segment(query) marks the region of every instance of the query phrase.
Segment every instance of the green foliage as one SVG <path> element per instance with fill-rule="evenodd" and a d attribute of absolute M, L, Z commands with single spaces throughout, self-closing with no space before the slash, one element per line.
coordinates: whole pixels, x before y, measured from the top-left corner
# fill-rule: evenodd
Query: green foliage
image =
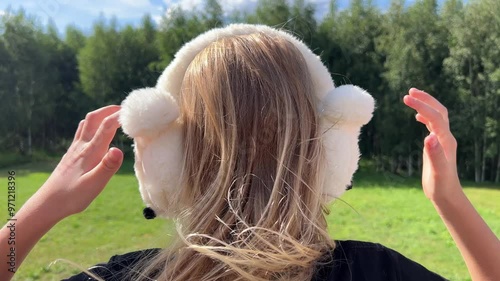
<path fill-rule="evenodd" d="M 246 20 L 248 23 L 262 24 L 285 30 L 295 35 L 311 47 L 315 45 L 317 32 L 317 23 L 314 16 L 315 10 L 314 6 L 309 2 L 302 0 L 294 0 L 292 5 L 289 5 L 287 0 L 282 0 L 270 1 L 260 0 L 254 14 L 247 15 Z"/>
<path fill-rule="evenodd" d="M 52 122 L 59 118 L 57 114 L 63 99 L 72 88 L 72 78 L 66 74 L 66 68 L 76 68 L 75 61 L 71 62 L 72 56 L 58 36 L 57 31 L 53 23 L 49 23 L 46 30 L 42 29 L 35 19 L 25 15 L 24 11 L 15 12 L 10 11 L 1 20 L 0 27 L 2 31 L 0 41 L 0 53 L 3 53 L 2 60 L 0 88 L 1 107 L 2 111 L 8 118 L 2 118 L 0 143 L 4 144 L 3 149 L 11 149 L 18 152 L 22 155 L 31 155 L 34 147 L 50 150 L 51 144 L 61 138 L 68 137 L 66 133 L 59 131 L 54 127 L 62 126 L 66 129 L 70 124 L 63 121 L 72 119 L 67 117 L 55 126 L 51 126 Z"/>
<path fill-rule="evenodd" d="M 205 12 L 202 16 L 205 25 L 211 28 L 219 27 L 223 25 L 223 10 L 218 0 L 206 0 L 205 8 Z"/>
<path fill-rule="evenodd" d="M 255 14 L 248 17 L 247 21 L 251 23 L 258 23 L 265 24 L 271 26 L 277 27 L 281 27 L 288 22 L 291 16 L 290 6 L 288 4 L 286 0 L 277 0 L 273 1 L 259 0 L 257 8 Z"/>
<path fill-rule="evenodd" d="M 317 45 L 317 49 L 321 51 L 321 57 L 331 72 L 336 85 L 355 84 L 368 90 L 379 101 L 382 97 L 384 82 L 381 78 L 381 74 L 384 70 L 383 65 L 384 55 L 376 50 L 376 40 L 382 33 L 382 18 L 377 9 L 370 4 L 363 1 L 352 1 L 349 9 L 339 12 L 336 7 L 336 2 L 332 0 L 329 13 L 319 26 Z M 374 122 L 364 127 L 360 145 L 364 155 L 370 156 L 376 148 L 377 144 L 375 140 Z M 374 120 L 380 119 L 376 114 Z"/>
<path fill-rule="evenodd" d="M 474 159 L 473 169 L 464 167 L 467 173 L 465 176 L 471 177 L 472 169 L 474 179 L 479 182 L 488 178 L 498 182 L 500 177 L 500 157 L 498 151 L 500 143 L 500 124 L 493 121 L 500 120 L 500 114 L 498 110 L 500 103 L 498 72 L 500 68 L 500 16 L 500 5 L 499 1 L 484 0 L 480 1 L 473 1 L 463 9 L 458 1 L 449 1 L 446 7 L 449 11 L 445 14 L 451 19 L 452 24 L 449 28 L 451 41 L 450 48 L 450 54 L 444 63 L 447 71 L 453 78 L 454 85 L 459 97 L 460 104 L 456 108 L 456 114 L 460 116 L 463 121 L 468 123 L 467 128 L 457 128 L 458 137 L 469 146 L 462 150 Z"/>
<path fill-rule="evenodd" d="M 115 18 L 108 23 L 103 18 L 95 24 L 93 35 L 88 38 L 85 45 L 78 54 L 78 62 L 80 73 L 80 77 L 84 93 L 93 99 L 98 106 L 112 103 L 119 104 L 132 89 L 153 85 L 157 76 L 151 66 L 154 61 L 158 59 L 159 55 L 155 45 L 156 30 L 150 17 L 146 16 L 143 20 L 141 27 L 136 29 L 128 25 L 119 31 Z"/>
<path fill-rule="evenodd" d="M 173 60 L 178 49 L 198 35 L 207 30 L 208 27 L 204 26 L 201 19 L 197 15 L 188 13 L 178 8 L 177 9 L 171 10 L 168 18 L 164 17 L 160 25 L 158 35 L 158 44 L 161 60 L 159 63 L 158 67 L 160 71 L 168 65 Z"/>
<path fill-rule="evenodd" d="M 419 1 L 406 9 L 401 1 L 392 1 L 389 12 L 383 16 L 384 32 L 381 36 L 377 37 L 377 52 L 385 55 L 384 71 L 382 71 L 382 76 L 387 83 L 380 101 L 384 104 L 395 104 L 400 103 L 403 95 L 409 88 L 414 87 L 427 90 L 449 107 L 448 101 L 454 99 L 450 95 L 447 85 L 448 80 L 442 70 L 442 62 L 447 55 L 448 49 L 446 39 L 446 30 L 439 25 L 439 17 L 436 0 L 429 0 Z M 397 166 L 401 165 L 401 161 L 408 162 L 412 152 L 421 149 L 421 142 L 414 141 L 423 139 L 425 135 L 425 129 L 415 123 L 413 118 L 414 112 L 402 106 L 383 106 L 379 111 L 376 118 L 384 127 L 380 135 L 380 154 L 390 156 L 392 161 L 390 169 L 394 171 Z M 390 128 L 400 128 L 398 131 Z M 390 118 L 396 116 L 399 118 Z"/>
<path fill-rule="evenodd" d="M 2 149 L 29 156 L 36 149 L 51 153 L 64 151 L 65 143 L 70 140 L 79 121 L 89 111 L 103 105 L 121 102 L 130 91 L 137 88 L 154 86 L 158 77 L 184 44 L 203 32 L 235 21 L 264 24 L 287 30 L 301 39 L 317 53 L 328 67 L 336 85 L 355 84 L 364 88 L 376 98 L 377 106 L 373 121 L 363 128 L 360 144 L 363 155 L 376 160 L 378 170 L 410 175 L 418 173 L 421 168 L 422 141 L 427 133 L 426 128 L 414 121 L 414 112 L 402 106 L 401 99 L 410 87 L 422 88 L 433 94 L 448 108 L 451 127 L 459 143 L 458 164 L 461 177 L 479 182 L 486 181 L 500 182 L 500 50 L 500 2 L 495 0 L 471 0 L 464 4 L 462 0 L 446 0 L 440 7 L 437 0 L 419 0 L 409 4 L 403 0 L 392 0 L 388 11 L 380 11 L 368 0 L 352 0 L 348 9 L 338 10 L 337 0 L 330 0 L 330 9 L 324 18 L 318 20 L 313 2 L 305 0 L 259 0 L 255 11 L 225 15 L 219 0 L 206 0 L 199 10 L 187 11 L 178 8 L 169 10 L 157 25 L 147 14 L 138 26 L 119 26 L 116 20 L 102 17 L 95 23 L 92 32 L 87 35 L 74 26 L 68 26 L 62 38 L 51 22 L 44 26 L 23 11 L 8 11 L 0 20 L 0 110 L 7 118 L 0 120 L 0 144 Z M 122 144 L 125 138 L 118 135 L 117 140 Z"/>

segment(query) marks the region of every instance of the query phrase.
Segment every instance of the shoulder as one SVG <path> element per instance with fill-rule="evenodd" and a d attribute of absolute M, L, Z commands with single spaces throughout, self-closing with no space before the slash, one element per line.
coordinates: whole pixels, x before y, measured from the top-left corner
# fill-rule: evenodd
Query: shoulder
<path fill-rule="evenodd" d="M 405 257 L 399 253 L 380 244 L 376 243 L 357 241 L 336 241 L 336 248 L 326 255 L 324 259 L 317 264 L 317 272 L 313 281 L 341 280 L 362 281 L 372 280 L 397 281 L 408 281 L 419 280 L 440 281 L 447 280 L 428 270 L 421 265 Z"/>
<path fill-rule="evenodd" d="M 428 270 L 421 265 L 405 257 L 399 253 L 380 244 L 376 243 L 357 241 L 336 241 L 336 248 L 326 254 L 324 258 L 316 263 L 317 271 L 312 281 L 342 280 L 359 281 L 414 281 L 418 280 L 439 281 L 447 280 Z M 126 280 L 131 268 L 135 267 L 140 263 L 157 255 L 161 249 L 148 249 L 114 256 L 106 263 L 99 264 L 89 268 L 90 272 L 107 281 L 111 281 Z M 69 281 L 94 281 L 95 279 L 84 272 L 64 280 Z"/>
<path fill-rule="evenodd" d="M 130 270 L 146 260 L 150 259 L 157 255 L 160 251 L 160 249 L 147 249 L 128 253 L 121 255 L 112 256 L 108 262 L 95 265 L 89 268 L 88 271 L 106 281 L 111 281 L 126 280 L 130 273 Z M 83 272 L 62 281 L 93 281 L 96 280 L 87 274 L 87 273 Z"/>

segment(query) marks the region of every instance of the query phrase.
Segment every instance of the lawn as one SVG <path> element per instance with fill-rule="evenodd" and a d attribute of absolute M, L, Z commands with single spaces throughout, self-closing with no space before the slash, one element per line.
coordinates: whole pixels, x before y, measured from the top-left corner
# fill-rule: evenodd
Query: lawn
<path fill-rule="evenodd" d="M 470 280 L 467 271 L 459 253 L 441 221 L 419 187 L 419 180 L 400 177 L 382 173 L 376 173 L 363 166 L 356 176 L 354 189 L 349 191 L 339 200 L 332 204 L 330 213 L 328 217 L 330 234 L 336 239 L 352 239 L 378 242 L 396 250 L 436 272 L 452 280 Z M 57 225 L 38 243 L 16 275 L 15 280 L 59 280 L 81 271 L 78 266 L 85 268 L 91 265 L 108 260 L 112 255 L 150 247 L 164 247 L 175 233 L 171 223 L 160 220 L 145 220 L 142 215 L 142 203 L 129 160 L 111 181 L 103 192 L 84 213 L 69 218 Z M 471 184 L 465 184 L 466 193 L 495 233 L 500 237 L 500 187 L 485 186 L 477 187 Z M 16 205 L 20 206 L 48 177 L 55 163 L 37 163 L 13 168 L 19 176 L 16 180 L 17 192 Z M 6 196 L 8 191 L 4 188 L 5 199 L 0 201 L 1 217 L 7 218 Z M 0 182 L 6 187 L 7 170 L 0 171 Z M 62 260 L 52 265 L 55 260 Z"/>

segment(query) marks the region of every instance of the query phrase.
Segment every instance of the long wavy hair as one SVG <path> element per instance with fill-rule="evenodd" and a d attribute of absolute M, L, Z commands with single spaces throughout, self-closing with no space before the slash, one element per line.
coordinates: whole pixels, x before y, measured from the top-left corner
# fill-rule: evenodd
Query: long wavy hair
<path fill-rule="evenodd" d="M 190 65 L 184 78 L 180 96 L 181 120 L 183 124 L 185 160 L 183 169 L 180 201 L 184 207 L 176 219 L 178 240 L 160 253 L 141 270 L 148 280 L 310 280 L 321 258 L 332 250 L 335 244 L 328 235 L 325 217 L 326 210 L 321 195 L 324 155 L 315 96 L 309 71 L 301 53 L 293 44 L 285 39 L 260 33 L 224 38 L 212 43 L 197 55 Z"/>

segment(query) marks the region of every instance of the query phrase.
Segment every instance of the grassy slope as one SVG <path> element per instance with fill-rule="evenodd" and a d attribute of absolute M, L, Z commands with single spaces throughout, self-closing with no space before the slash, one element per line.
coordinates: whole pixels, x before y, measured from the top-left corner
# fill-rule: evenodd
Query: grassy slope
<path fill-rule="evenodd" d="M 328 218 L 331 236 L 337 239 L 352 239 L 378 242 L 397 250 L 412 259 L 452 280 L 468 280 L 466 269 L 451 239 L 432 206 L 426 199 L 419 187 L 419 181 L 388 175 L 362 172 L 357 174 L 354 188 L 333 204 Z M 158 220 L 147 221 L 142 216 L 142 204 L 137 188 L 137 183 L 131 171 L 131 163 L 127 162 L 119 174 L 114 177 L 108 186 L 84 213 L 69 218 L 59 224 L 46 235 L 37 245 L 16 275 L 15 280 L 59 280 L 81 270 L 62 261 L 49 267 L 50 263 L 58 259 L 65 259 L 84 267 L 108 260 L 111 255 L 149 247 L 163 247 L 174 232 L 171 223 Z M 500 236 L 500 189 L 466 186 L 467 194 L 496 234 Z M 45 180 L 53 166 L 49 164 L 38 165 L 29 164 L 14 169 L 20 176 L 17 180 L 18 195 L 16 204 L 20 206 Z M 0 200 L 0 211 L 7 219 L 6 200 Z M 0 181 L 6 185 L 6 170 L 0 170 Z"/>

